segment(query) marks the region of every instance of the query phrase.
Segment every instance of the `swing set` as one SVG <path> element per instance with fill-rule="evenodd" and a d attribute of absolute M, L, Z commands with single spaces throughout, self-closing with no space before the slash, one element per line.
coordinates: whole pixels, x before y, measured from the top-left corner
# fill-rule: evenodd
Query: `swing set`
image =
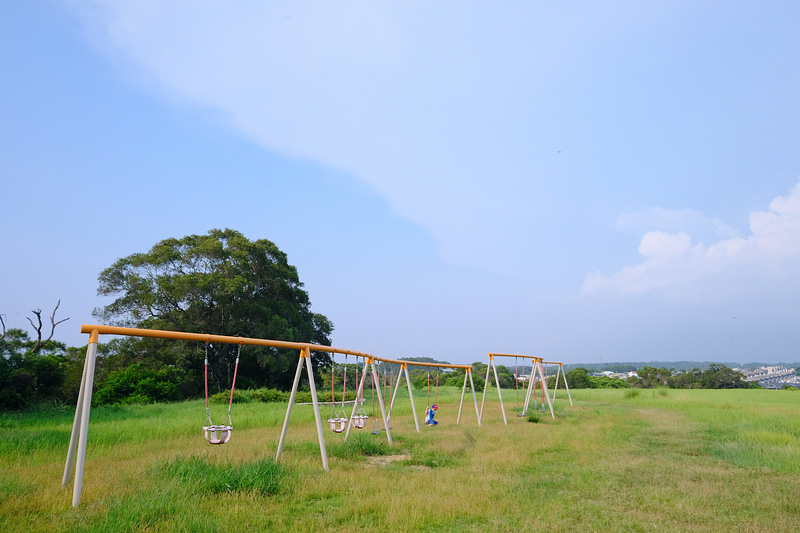
<path fill-rule="evenodd" d="M 556 374 L 555 385 L 553 395 L 553 401 L 555 401 L 558 388 L 559 381 L 559 377 L 561 377 L 568 396 L 570 402 L 570 406 L 574 406 L 571 397 L 562 362 L 554 362 L 542 361 L 542 365 L 558 365 L 557 373 Z M 545 367 L 545 376 L 547 376 L 546 366 Z"/>
<path fill-rule="evenodd" d="M 207 356 L 204 366 L 205 396 L 206 400 L 206 422 L 203 426 L 203 433 L 209 444 L 220 445 L 230 442 L 233 430 L 231 411 L 239 357 L 243 345 L 249 345 L 300 350 L 300 354 L 292 392 L 280 438 L 276 460 L 280 458 L 304 363 L 308 361 L 307 370 L 323 467 L 325 471 L 329 471 L 318 400 L 310 357 L 311 350 L 368 357 L 368 354 L 326 346 L 304 343 L 182 332 L 96 325 L 83 325 L 80 332 L 90 334 L 86 354 L 76 410 L 72 428 L 62 483 L 62 487 L 66 487 L 72 477 L 73 465 L 75 472 L 73 491 L 73 508 L 80 504 L 84 473 L 88 431 L 98 339 L 100 335 L 117 335 L 203 342 L 207 348 L 210 343 L 239 345 L 227 416 L 222 424 L 214 424 L 211 419 L 208 399 Z"/>
<path fill-rule="evenodd" d="M 487 391 L 491 383 L 489 379 L 490 371 L 494 371 L 495 382 L 504 422 L 507 426 L 508 422 L 502 396 L 497 369 L 494 361 L 495 357 L 515 357 L 515 366 L 518 359 L 530 359 L 532 362 L 532 369 L 522 409 L 518 416 L 525 416 L 530 403 L 531 396 L 536 387 L 537 373 L 541 383 L 542 405 L 543 413 L 545 408 L 544 405 L 546 399 L 552 418 L 555 419 L 554 411 L 552 403 L 547 387 L 546 377 L 543 366 L 543 359 L 539 357 L 526 355 L 513 354 L 488 353 L 489 363 L 487 369 L 479 419 L 482 419 L 486 396 Z M 519 384 L 515 385 L 517 392 L 517 401 L 519 401 Z M 518 384 L 519 376 L 515 375 L 515 379 Z M 534 409 L 536 405 L 536 400 L 534 394 Z M 514 372 L 516 374 L 518 370 L 518 365 Z"/>
<path fill-rule="evenodd" d="M 322 420 L 311 360 L 311 351 L 340 354 L 356 356 L 356 381 L 358 385 L 349 420 L 344 410 L 346 389 L 346 362 L 340 408 L 335 396 L 335 372 L 332 372 L 332 414 L 328 421 L 330 428 L 336 433 L 344 432 L 346 441 L 352 428 L 363 429 L 369 417 L 364 410 L 364 393 L 367 374 L 371 377 L 373 412 L 377 433 L 385 431 L 388 443 L 392 444 L 390 421 L 392 412 L 403 378 L 405 378 L 417 432 L 420 431 L 408 366 L 463 369 L 465 374 L 456 424 L 460 424 L 467 384 L 469 382 L 476 411 L 477 423 L 481 425 L 486 388 L 479 411 L 472 375 L 472 365 L 461 365 L 398 360 L 374 357 L 370 354 L 315 344 L 194 333 L 96 325 L 82 325 L 80 332 L 90 334 L 61 487 L 66 487 L 70 480 L 74 465 L 73 507 L 79 507 L 83 483 L 88 431 L 98 340 L 100 335 L 118 335 L 201 342 L 205 343 L 206 351 L 204 370 L 206 421 L 202 427 L 205 438 L 211 445 L 222 445 L 230 442 L 233 431 L 231 412 L 240 355 L 243 346 L 247 345 L 299 350 L 299 358 L 285 417 L 278 443 L 275 461 L 280 460 L 303 369 L 306 368 L 313 407 L 323 469 L 329 471 Z M 208 346 L 212 343 L 238 345 L 227 415 L 222 424 L 212 423 L 208 399 Z M 377 362 L 399 365 L 400 371 L 394 384 L 391 374 L 387 385 L 384 371 L 384 391 L 382 395 Z M 373 407 L 377 398 L 384 429 L 377 430 L 377 410 Z M 542 378 L 541 357 L 517 356 L 535 360 L 534 368 L 538 368 Z M 395 386 L 388 412 L 384 395 Z M 495 374 L 504 420 L 505 414 L 495 367 Z M 428 407 L 430 407 L 431 378 L 428 372 Z M 358 358 L 364 359 L 360 380 L 358 374 Z M 438 372 L 434 392 L 434 405 L 438 398 Z M 553 409 L 545 386 L 542 392 Z M 490 354 L 490 368 L 494 368 L 493 356 L 501 354 Z M 487 367 L 486 383 L 488 387 L 489 371 Z M 532 392 L 529 384 L 528 398 Z"/>
<path fill-rule="evenodd" d="M 389 444 L 392 444 L 391 429 L 390 421 L 399 389 L 404 377 L 408 390 L 409 398 L 417 432 L 420 433 L 420 426 L 415 404 L 412 386 L 408 370 L 409 366 L 462 369 L 466 372 L 459 407 L 456 424 L 460 424 L 467 384 L 469 381 L 473 397 L 478 425 L 480 425 L 480 419 L 472 374 L 472 365 L 463 365 L 439 363 L 431 363 L 403 360 L 399 360 L 368 356 L 366 360 L 356 396 L 363 398 L 366 378 L 369 371 L 373 389 L 372 393 L 374 428 L 372 433 L 377 435 L 385 431 Z M 393 384 L 393 376 L 390 375 L 387 383 L 387 374 L 384 370 L 384 388 L 382 394 L 380 375 L 377 365 L 378 362 L 386 364 L 399 365 L 400 369 L 397 379 Z M 394 389 L 388 411 L 386 409 L 385 396 L 392 387 Z M 376 399 L 382 416 L 382 421 L 377 418 L 377 411 L 374 404 Z M 349 424 L 345 436 L 345 440 L 349 439 L 350 431 L 354 424 Z M 357 407 L 354 403 L 353 410 L 354 415 Z M 383 428 L 378 427 L 381 421 L 383 422 Z"/>

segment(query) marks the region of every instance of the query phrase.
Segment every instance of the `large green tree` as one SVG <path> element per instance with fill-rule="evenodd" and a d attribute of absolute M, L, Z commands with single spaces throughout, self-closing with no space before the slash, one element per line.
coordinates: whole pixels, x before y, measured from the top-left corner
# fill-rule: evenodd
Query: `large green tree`
<path fill-rule="evenodd" d="M 180 239 L 170 238 L 157 243 L 146 253 L 137 253 L 118 260 L 100 274 L 98 294 L 117 297 L 112 303 L 95 311 L 95 317 L 113 325 L 301 342 L 329 345 L 333 324 L 325 316 L 311 312 L 309 297 L 298 277 L 296 268 L 288 263 L 286 255 L 271 241 L 264 239 L 250 241 L 237 231 L 213 229 L 206 235 L 190 235 Z M 146 362 L 154 367 L 165 366 L 181 369 L 187 374 L 182 387 L 182 396 L 188 397 L 202 390 L 203 357 L 208 352 L 212 389 L 219 390 L 230 387 L 237 347 L 229 344 L 208 345 L 146 338 L 130 338 L 119 342 L 108 356 L 117 360 L 116 368 L 123 368 L 136 362 Z M 236 385 L 284 388 L 291 384 L 298 355 L 297 351 L 264 347 L 244 346 Z M 312 353 L 312 360 L 316 368 L 326 367 L 331 361 L 325 352 Z"/>

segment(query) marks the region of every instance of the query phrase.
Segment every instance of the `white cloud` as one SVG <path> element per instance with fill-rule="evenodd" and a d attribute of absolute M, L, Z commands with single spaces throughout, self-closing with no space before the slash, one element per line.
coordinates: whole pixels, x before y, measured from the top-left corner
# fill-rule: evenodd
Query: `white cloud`
<path fill-rule="evenodd" d="M 495 6 L 487 3 L 433 2 L 341 2 L 287 1 L 192 2 L 160 0 L 94 0 L 95 11 L 83 15 L 98 44 L 170 98 L 222 111 L 239 132 L 276 152 L 311 159 L 355 174 L 388 198 L 394 210 L 434 234 L 447 261 L 495 269 L 524 268 L 525 261 L 496 261 L 496 257 L 525 254 L 530 261 L 533 247 L 522 247 L 542 217 L 540 190 L 560 178 L 542 165 L 542 153 L 558 154 L 547 130 L 536 132 L 536 114 L 551 104 L 540 96 L 570 56 L 598 34 L 616 35 L 613 25 L 640 16 L 623 3 L 602 7 L 588 1 L 579 9 L 527 4 Z"/>
<path fill-rule="evenodd" d="M 660 207 L 651 207 L 623 212 L 617 217 L 616 228 L 630 233 L 655 230 L 669 232 L 689 231 L 699 241 L 715 238 L 731 238 L 739 236 L 739 231 L 732 227 L 725 224 L 717 218 L 710 217 L 697 209 L 672 209 Z"/>
<path fill-rule="evenodd" d="M 639 252 L 645 259 L 640 263 L 609 275 L 596 272 L 587 274 L 581 292 L 585 294 L 606 291 L 621 293 L 639 293 L 688 281 L 702 281 L 712 275 L 744 265 L 756 265 L 771 271 L 788 258 L 800 256 L 800 181 L 787 195 L 774 198 L 766 211 L 755 211 L 750 214 L 750 235 L 746 238 L 738 237 L 728 238 L 707 246 L 701 243 L 693 245 L 691 237 L 686 232 L 670 233 L 659 231 L 650 231 L 644 234 L 639 245 Z"/>

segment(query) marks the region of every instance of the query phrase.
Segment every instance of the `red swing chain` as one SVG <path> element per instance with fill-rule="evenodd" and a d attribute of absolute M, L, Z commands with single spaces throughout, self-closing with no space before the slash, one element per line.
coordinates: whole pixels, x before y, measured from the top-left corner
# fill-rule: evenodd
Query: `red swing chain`
<path fill-rule="evenodd" d="M 205 401 L 208 425 L 213 425 L 210 416 L 208 389 L 208 343 L 206 343 L 205 348 L 204 373 L 204 381 Z M 231 425 L 231 412 L 237 374 L 242 344 L 239 344 L 232 383 L 228 409 L 226 421 L 225 419 L 226 425 Z"/>
<path fill-rule="evenodd" d="M 377 423 L 376 407 L 375 390 L 375 386 L 374 373 L 370 373 L 371 386 L 372 406 L 372 413 L 376 423 Z M 373 371 L 374 369 L 374 362 L 373 364 Z"/>
<path fill-rule="evenodd" d="M 239 361 L 242 345 L 243 344 L 239 344 L 237 353 L 237 357 L 235 361 L 235 366 L 234 373 L 232 381 L 231 391 L 228 410 L 226 421 L 228 426 L 232 425 L 231 414 L 232 405 L 235 387 L 236 377 L 237 377 Z"/>
<path fill-rule="evenodd" d="M 207 421 L 210 426 L 211 424 L 210 413 L 209 409 L 208 390 L 208 381 L 207 377 L 208 371 L 208 359 L 207 350 L 208 346 L 207 342 L 205 346 L 206 354 L 205 352 L 204 373 L 205 399 L 206 410 L 207 414 Z"/>
<path fill-rule="evenodd" d="M 430 388 L 431 382 L 430 375 L 430 371 L 428 368 L 427 377 L 427 383 L 428 387 L 427 396 L 427 405 L 429 409 L 431 405 L 430 400 Z"/>
<path fill-rule="evenodd" d="M 332 364 L 331 379 L 332 389 L 331 393 L 332 403 L 334 411 L 335 411 L 335 392 L 334 371 L 335 366 L 334 368 L 335 362 L 333 366 Z"/>
<path fill-rule="evenodd" d="M 347 355 L 345 358 L 345 362 L 343 376 L 343 380 L 342 403 L 342 410 L 343 412 L 345 408 L 346 394 L 346 384 L 347 376 L 346 371 L 347 373 Z"/>

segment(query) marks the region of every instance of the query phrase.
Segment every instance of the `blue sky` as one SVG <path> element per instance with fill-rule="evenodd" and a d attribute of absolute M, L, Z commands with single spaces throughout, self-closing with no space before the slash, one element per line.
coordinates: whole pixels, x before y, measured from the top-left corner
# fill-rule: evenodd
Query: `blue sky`
<path fill-rule="evenodd" d="M 94 323 L 92 309 L 110 302 L 96 295 L 98 273 L 120 257 L 146 250 L 160 240 L 227 227 L 277 243 L 297 268 L 316 310 L 335 322 L 334 345 L 390 357 L 429 356 L 461 364 L 485 359 L 486 351 L 532 354 L 567 363 L 657 360 L 800 361 L 800 72 L 800 6 L 795 2 L 410 2 L 200 2 L 128 0 L 6 2 L 0 10 L 0 205 L 5 230 L 0 265 L 0 311 L 9 327 L 26 327 L 31 308 L 49 313 L 60 298 L 58 338 L 73 346 L 86 343 L 79 324 Z"/>

